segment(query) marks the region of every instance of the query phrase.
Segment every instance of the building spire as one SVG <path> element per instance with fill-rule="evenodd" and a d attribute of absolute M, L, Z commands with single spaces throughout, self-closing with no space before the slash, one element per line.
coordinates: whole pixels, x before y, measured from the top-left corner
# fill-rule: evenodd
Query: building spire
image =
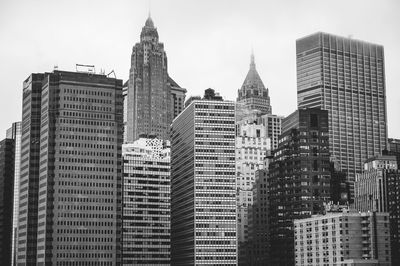
<path fill-rule="evenodd" d="M 255 62 L 254 51 L 252 47 L 251 55 L 251 59 L 250 68 L 255 68 Z"/>

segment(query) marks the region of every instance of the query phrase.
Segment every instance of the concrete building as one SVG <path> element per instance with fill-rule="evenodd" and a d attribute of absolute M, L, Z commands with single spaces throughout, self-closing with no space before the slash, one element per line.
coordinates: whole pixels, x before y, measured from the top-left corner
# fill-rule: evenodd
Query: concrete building
<path fill-rule="evenodd" d="M 169 143 L 163 141 L 159 139 L 149 139 L 141 138 L 131 144 L 124 144 L 122 148 L 124 176 L 123 203 L 123 260 L 123 265 L 170 265 L 170 152 Z"/>
<path fill-rule="evenodd" d="M 293 220 L 309 217 L 323 212 L 323 203 L 330 200 L 330 168 L 328 134 L 328 111 L 315 108 L 311 109 L 299 109 L 283 120 L 282 125 L 283 132 L 279 139 L 279 146 L 274 152 L 274 157 L 269 167 L 269 206 L 271 245 L 271 265 L 294 265 Z"/>
<path fill-rule="evenodd" d="M 266 128 L 255 121 L 251 122 L 245 121 L 236 122 L 236 166 L 237 200 L 237 228 L 239 259 L 239 265 L 246 265 L 246 247 L 248 244 L 248 222 L 249 216 L 248 209 L 253 203 L 253 188 L 256 178 L 256 171 L 264 168 L 264 158 L 271 149 L 271 141 L 266 135 Z"/>
<path fill-rule="evenodd" d="M 171 123 L 177 112 L 183 108 L 185 89 L 179 87 L 168 75 L 167 62 L 167 58 L 163 43 L 159 42 L 159 35 L 150 16 L 146 21 L 140 36 L 140 42 L 135 44 L 132 50 L 131 61 L 131 65 L 129 77 L 127 99 L 127 135 L 126 142 L 131 142 L 137 139 L 141 136 L 156 136 L 161 139 L 169 139 L 169 128 Z"/>
<path fill-rule="evenodd" d="M 18 219 L 19 197 L 19 193 L 20 171 L 21 147 L 21 122 L 15 122 L 6 132 L 6 138 L 14 139 L 15 143 L 15 152 L 14 156 L 15 160 L 14 167 L 15 165 L 14 172 L 14 185 L 13 208 L 13 221 L 12 242 L 12 258 L 11 265 L 15 265 L 16 253 L 17 232 L 18 224 Z"/>
<path fill-rule="evenodd" d="M 328 110 L 329 120 L 329 136 L 330 150 L 334 160 L 338 162 L 342 171 L 346 172 L 348 179 L 353 182 L 356 174 L 362 172 L 363 164 L 366 159 L 379 154 L 386 148 L 387 138 L 387 122 L 385 76 L 384 50 L 383 46 L 349 38 L 345 38 L 325 33 L 319 32 L 296 40 L 297 74 L 297 86 L 298 108 L 318 107 L 322 109 Z M 351 187 L 351 197 L 354 197 L 354 191 Z"/>
<path fill-rule="evenodd" d="M 91 72 L 81 73 L 56 70 L 50 73 L 33 74 L 24 81 L 24 96 L 22 130 L 21 171 L 19 214 L 18 249 L 17 260 L 18 265 L 120 265 L 122 183 L 121 150 L 123 132 L 123 111 L 122 80 L 111 78 Z M 36 246 L 36 250 L 31 249 L 31 242 Z"/>
<path fill-rule="evenodd" d="M 15 140 L 6 138 L 0 142 L 0 261 L 2 265 L 12 265 L 12 261 L 13 227 L 13 201 L 14 183 L 15 157 Z"/>
<path fill-rule="evenodd" d="M 342 212 L 329 212 L 325 215 L 318 215 L 308 218 L 294 220 L 295 248 L 295 266 L 346 265 L 359 265 L 378 266 L 391 265 L 390 252 L 390 241 L 389 216 L 387 213 L 359 212 L 345 210 Z"/>
<path fill-rule="evenodd" d="M 388 141 L 388 150 L 393 152 L 400 153 L 400 139 L 389 138 Z"/>
<path fill-rule="evenodd" d="M 392 261 L 393 265 L 400 265 L 400 218 L 400 200 L 398 195 L 400 194 L 400 174 L 395 156 L 382 155 L 370 158 L 366 162 L 364 166 L 364 173 L 356 175 L 355 188 L 355 208 L 359 211 L 369 211 L 388 212 L 390 220 L 392 255 Z"/>
<path fill-rule="evenodd" d="M 254 58 L 254 54 L 252 52 L 251 59 L 250 68 L 243 83 L 241 87 L 238 91 L 237 103 L 239 107 L 237 110 L 237 119 L 240 120 L 248 113 L 253 113 L 254 111 L 258 111 L 262 114 L 271 114 L 272 110 L 270 103 L 270 100 L 268 88 L 265 87 L 257 71 Z"/>
<path fill-rule="evenodd" d="M 278 139 L 282 132 L 282 120 L 285 118 L 282 116 L 280 116 L 272 114 L 265 114 L 258 117 L 258 123 L 263 125 L 266 129 L 266 136 L 271 139 L 271 150 L 274 150 L 278 148 Z"/>
<path fill-rule="evenodd" d="M 223 101 L 220 96 L 208 92 L 202 100 L 193 99 L 183 112 L 176 117 L 171 127 L 171 265 L 237 265 L 236 190 L 235 159 L 235 103 L 228 101 Z"/>

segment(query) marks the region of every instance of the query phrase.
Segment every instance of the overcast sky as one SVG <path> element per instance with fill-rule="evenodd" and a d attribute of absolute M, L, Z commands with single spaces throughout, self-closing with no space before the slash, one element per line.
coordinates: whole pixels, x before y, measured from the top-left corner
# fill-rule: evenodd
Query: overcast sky
<path fill-rule="evenodd" d="M 95 65 L 97 71 L 104 69 L 106 73 L 114 69 L 118 78 L 126 80 L 128 76 L 132 46 L 138 41 L 150 7 L 151 15 L 167 54 L 169 74 L 181 86 L 187 88 L 189 95 L 201 95 L 207 87 L 212 87 L 227 99 L 234 100 L 249 68 L 251 49 L 254 49 L 257 69 L 265 85 L 269 88 L 273 113 L 286 116 L 297 109 L 295 39 L 320 31 L 384 45 L 389 137 L 400 138 L 400 1 L 338 0 L 333 1 L 315 0 L 272 1 L 194 0 L 111 1 L 95 0 L 66 1 L 48 0 L 0 0 L 0 133 L 5 131 L 13 122 L 21 119 L 22 83 L 31 73 L 51 71 L 56 64 L 60 70 L 75 71 L 75 63 Z"/>

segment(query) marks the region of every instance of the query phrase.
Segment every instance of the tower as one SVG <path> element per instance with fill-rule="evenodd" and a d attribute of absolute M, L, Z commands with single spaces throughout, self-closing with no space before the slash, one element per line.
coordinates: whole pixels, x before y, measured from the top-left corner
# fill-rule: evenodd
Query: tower
<path fill-rule="evenodd" d="M 272 110 L 270 103 L 270 99 L 268 89 L 264 85 L 256 69 L 255 58 L 252 52 L 251 57 L 250 68 L 242 85 L 238 92 L 237 102 L 238 106 L 238 115 L 237 119 L 240 120 L 242 115 L 245 116 L 247 113 L 257 111 L 261 114 L 271 114 Z"/>
<path fill-rule="evenodd" d="M 174 117 L 174 111 L 178 108 L 182 109 L 186 90 L 182 89 L 179 85 L 168 76 L 167 57 L 163 43 L 159 42 L 159 36 L 150 15 L 141 31 L 140 42 L 135 44 L 132 50 L 131 61 L 131 65 L 129 77 L 127 97 L 127 115 L 126 138 L 125 142 L 132 142 L 140 137 L 151 136 L 155 136 L 161 139 L 165 140 L 169 139 L 169 127 Z"/>
<path fill-rule="evenodd" d="M 297 86 L 298 108 L 317 107 L 328 110 L 329 120 L 329 136 L 330 150 L 334 160 L 340 165 L 341 170 L 347 173 L 349 181 L 353 183 L 356 173 L 361 173 L 364 161 L 371 157 L 379 154 L 386 148 L 387 136 L 387 122 L 385 80 L 384 51 L 383 46 L 349 38 L 345 38 L 325 33 L 319 32 L 300 39 L 296 41 L 297 75 Z M 351 185 L 350 197 L 355 195 Z"/>

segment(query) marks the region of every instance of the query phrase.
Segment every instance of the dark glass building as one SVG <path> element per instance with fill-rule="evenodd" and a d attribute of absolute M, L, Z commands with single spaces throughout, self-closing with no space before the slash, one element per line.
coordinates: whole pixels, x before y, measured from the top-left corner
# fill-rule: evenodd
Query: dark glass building
<path fill-rule="evenodd" d="M 271 265 L 294 265 L 294 241 L 293 220 L 311 217 L 311 215 L 324 212 L 323 203 L 330 200 L 330 171 L 328 133 L 328 111 L 315 108 L 309 109 L 299 109 L 283 120 L 282 125 L 282 134 L 279 138 L 278 147 L 275 151 L 273 160 L 269 166 L 270 175 L 269 182 L 269 221 L 271 241 Z"/>
<path fill-rule="evenodd" d="M 13 198 L 14 186 L 15 144 L 15 140 L 6 138 L 0 142 L 0 261 L 2 265 L 11 265 L 12 257 L 12 245 L 13 241 L 12 237 L 13 229 Z"/>
<path fill-rule="evenodd" d="M 379 154 L 386 148 L 387 138 L 387 123 L 384 50 L 383 46 L 349 38 L 341 37 L 325 33 L 319 32 L 300 39 L 296 41 L 298 108 L 305 108 L 318 107 L 328 111 L 329 121 L 329 131 L 330 149 L 333 159 L 339 163 L 340 169 L 345 172 L 349 180 L 353 183 L 356 173 L 361 173 L 364 161 L 371 157 Z M 350 197 L 354 196 L 352 186 Z"/>
<path fill-rule="evenodd" d="M 121 151 L 123 128 L 123 113 L 122 80 L 92 73 L 55 71 L 51 73 L 33 74 L 24 82 L 21 164 L 19 233 L 17 263 L 21 265 L 119 265 L 121 248 L 122 182 Z"/>

